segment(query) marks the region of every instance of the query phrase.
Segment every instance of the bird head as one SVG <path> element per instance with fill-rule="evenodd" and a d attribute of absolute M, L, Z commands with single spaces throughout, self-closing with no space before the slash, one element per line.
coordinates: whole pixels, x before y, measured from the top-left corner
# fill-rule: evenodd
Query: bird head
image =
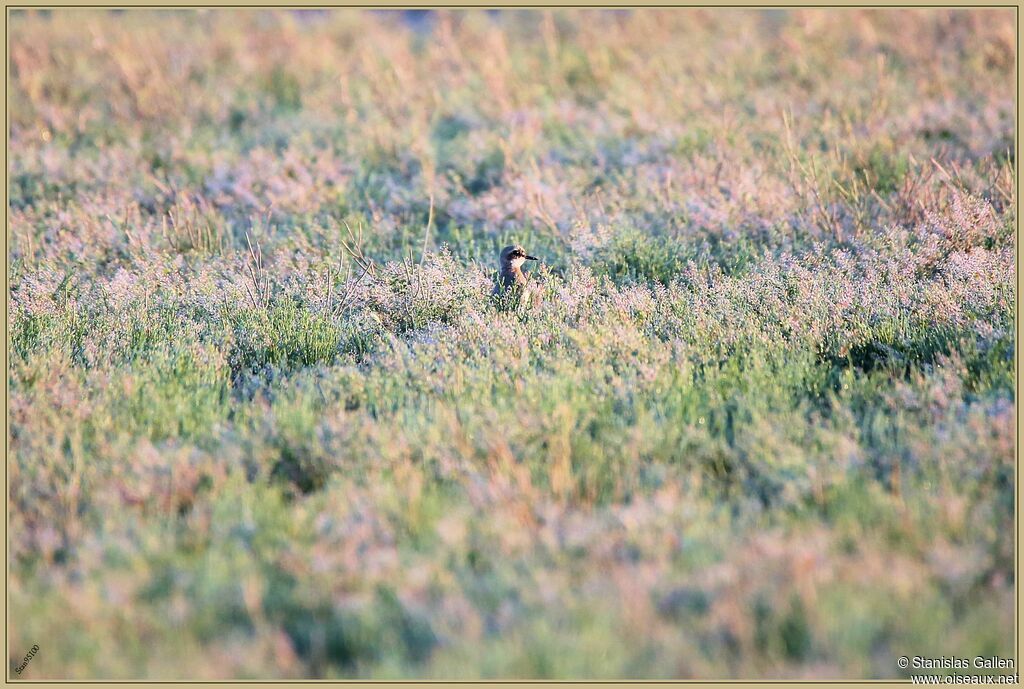
<path fill-rule="evenodd" d="M 522 266 L 525 261 L 530 260 L 537 261 L 536 257 L 527 254 L 524 248 L 519 245 L 510 245 L 502 249 L 500 255 L 500 262 L 502 267 L 518 268 Z"/>

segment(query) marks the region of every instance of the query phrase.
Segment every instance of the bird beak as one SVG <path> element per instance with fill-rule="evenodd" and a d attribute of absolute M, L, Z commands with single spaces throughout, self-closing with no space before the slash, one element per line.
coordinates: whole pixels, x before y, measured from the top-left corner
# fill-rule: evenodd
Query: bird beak
<path fill-rule="evenodd" d="M 540 260 L 536 257 L 535 257 L 527 255 L 525 258 L 526 260 L 530 260 L 535 261 Z"/>

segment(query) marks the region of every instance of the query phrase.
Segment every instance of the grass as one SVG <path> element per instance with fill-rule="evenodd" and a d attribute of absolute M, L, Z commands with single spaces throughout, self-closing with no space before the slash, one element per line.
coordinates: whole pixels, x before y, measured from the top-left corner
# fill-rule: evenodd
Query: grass
<path fill-rule="evenodd" d="M 1011 13 L 1000 10 L 430 12 L 411 23 L 395 12 L 66 12 L 11 15 L 9 264 L 9 663 L 15 668 L 39 645 L 22 678 L 895 678 L 898 656 L 1010 656 L 1014 620 L 1015 296 L 1014 39 Z M 530 309 L 492 295 L 498 249 L 515 242 L 542 258 L 532 277 L 541 298 Z"/>

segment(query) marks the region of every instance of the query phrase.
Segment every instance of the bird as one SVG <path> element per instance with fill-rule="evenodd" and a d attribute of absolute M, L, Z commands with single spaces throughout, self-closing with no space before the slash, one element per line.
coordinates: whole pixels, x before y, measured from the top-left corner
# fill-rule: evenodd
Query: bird
<path fill-rule="evenodd" d="M 517 296 L 519 305 L 528 306 L 533 296 L 533 291 L 529 283 L 529 276 L 521 270 L 526 260 L 535 261 L 539 260 L 538 258 L 527 254 L 525 249 L 519 244 L 504 247 L 499 254 L 499 266 L 498 283 L 493 292 L 494 296 L 512 295 Z"/>

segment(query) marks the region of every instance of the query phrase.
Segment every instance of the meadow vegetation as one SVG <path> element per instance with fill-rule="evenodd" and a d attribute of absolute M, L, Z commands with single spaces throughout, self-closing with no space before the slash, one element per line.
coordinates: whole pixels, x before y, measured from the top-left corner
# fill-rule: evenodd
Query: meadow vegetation
<path fill-rule="evenodd" d="M 15 12 L 10 19 L 8 306 L 9 664 L 38 644 L 23 678 L 559 678 L 898 677 L 897 656 L 1012 655 L 1014 647 L 1015 275 L 1015 18 L 1012 10 L 443 12 L 412 16 L 391 12 Z M 532 275 L 543 298 L 528 311 L 491 300 L 498 249 L 516 242 L 543 259 Z"/>

